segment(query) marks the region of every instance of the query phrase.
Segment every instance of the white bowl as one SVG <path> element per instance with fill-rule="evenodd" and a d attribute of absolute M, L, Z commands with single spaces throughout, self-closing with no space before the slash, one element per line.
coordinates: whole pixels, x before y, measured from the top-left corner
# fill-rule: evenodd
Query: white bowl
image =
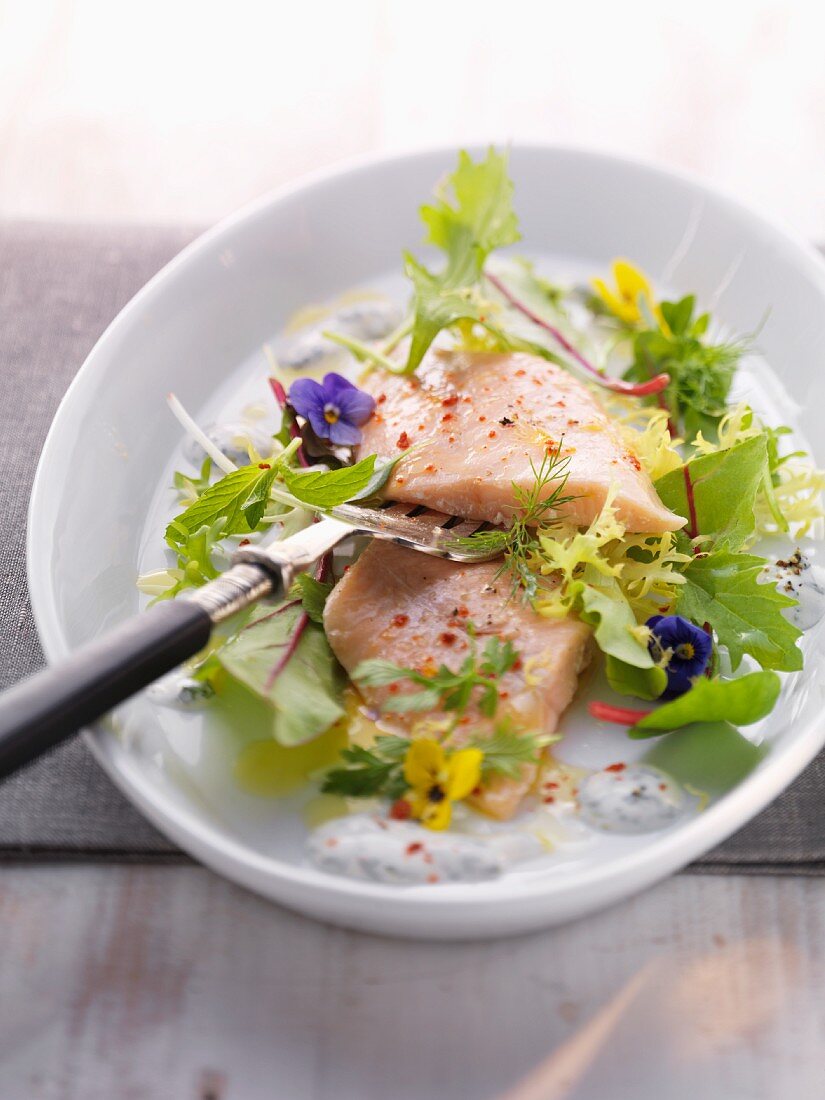
<path fill-rule="evenodd" d="M 156 276 L 119 315 L 92 351 L 59 408 L 38 468 L 29 518 L 29 578 L 35 619 L 50 662 L 137 610 L 136 565 L 146 546 L 145 525 L 181 440 L 178 425 L 165 411 L 164 394 L 172 389 L 200 420 L 231 399 L 233 389 L 265 374 L 260 349 L 304 303 L 328 299 L 354 285 L 369 285 L 399 271 L 400 252 L 421 240 L 417 209 L 456 157 L 453 149 L 364 162 L 319 175 L 264 199 L 205 234 Z M 801 685 L 772 717 L 764 735 L 766 756 L 751 774 L 705 811 L 662 833 L 620 840 L 526 874 L 511 873 L 487 884 L 408 888 L 366 884 L 327 876 L 302 863 L 303 824 L 290 803 L 274 806 L 234 791 L 227 757 L 196 729 L 198 717 L 171 730 L 142 697 L 118 711 L 120 737 L 103 725 L 87 733 L 88 744 L 110 777 L 156 826 L 191 855 L 237 882 L 307 914 L 354 928 L 413 937 L 472 938 L 518 933 L 562 921 L 604 906 L 675 871 L 729 835 L 768 803 L 799 773 L 825 742 L 817 655 L 811 653 Z M 825 461 L 821 411 L 825 406 L 825 264 L 809 249 L 737 203 L 692 180 L 615 157 L 548 147 L 516 147 L 510 157 L 525 245 L 568 266 L 602 269 L 616 255 L 626 255 L 682 292 L 695 291 L 725 325 L 740 333 L 760 329 L 759 346 L 793 398 L 775 394 L 782 418 L 791 418 Z M 628 748 L 622 731 L 592 730 L 592 742 L 611 738 L 614 757 Z"/>

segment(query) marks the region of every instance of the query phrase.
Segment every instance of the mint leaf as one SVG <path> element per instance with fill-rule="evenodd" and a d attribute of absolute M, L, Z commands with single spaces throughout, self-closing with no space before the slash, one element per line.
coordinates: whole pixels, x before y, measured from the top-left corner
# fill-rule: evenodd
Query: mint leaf
<path fill-rule="evenodd" d="M 802 654 L 796 643 L 802 633 L 783 616 L 782 609 L 796 605 L 796 601 L 780 593 L 772 583 L 760 583 L 759 578 L 766 561 L 758 556 L 718 551 L 692 561 L 683 572 L 686 583 L 679 588 L 676 609 L 677 613 L 698 623 L 711 622 L 720 643 L 727 647 L 734 671 L 738 667 L 745 652 L 755 658 L 763 668 L 790 671 L 801 670 L 803 662 Z"/>
<path fill-rule="evenodd" d="M 747 725 L 764 718 L 774 708 L 780 689 L 780 679 L 774 671 L 760 671 L 732 680 L 726 680 L 699 678 L 691 690 L 674 700 L 663 704 L 640 720 L 629 732 L 630 737 L 640 739 L 696 722 L 729 722 L 735 725 Z"/>
<path fill-rule="evenodd" d="M 326 600 L 333 587 L 331 583 L 321 582 L 308 573 L 299 573 L 295 580 L 293 591 L 301 601 L 303 609 L 312 621 L 321 625 L 323 624 L 323 616 Z"/>
<path fill-rule="evenodd" d="M 690 517 L 685 469 L 692 483 L 696 526 L 691 535 L 709 536 L 715 547 L 737 551 L 755 531 L 754 506 L 758 492 L 767 474 L 768 464 L 767 437 L 763 434 L 743 441 L 726 450 L 694 458 L 686 465 L 670 472 L 656 482 L 655 487 L 663 503 L 678 515 Z"/>
<path fill-rule="evenodd" d="M 302 472 L 289 468 L 284 469 L 283 474 L 285 483 L 290 493 L 301 502 L 315 508 L 326 509 L 334 507 L 356 498 L 369 486 L 373 478 L 376 456 L 371 455 L 355 464 L 334 470 Z"/>
<path fill-rule="evenodd" d="M 376 464 L 372 476 L 365 487 L 349 499 L 350 502 L 366 502 L 379 495 L 390 477 L 397 464 L 421 445 L 417 444 L 393 458 Z"/>
<path fill-rule="evenodd" d="M 646 700 L 655 700 L 661 696 L 667 685 L 667 675 L 664 669 L 657 665 L 643 669 L 629 664 L 609 654 L 606 658 L 606 675 L 611 688 L 619 694 L 635 697 Z"/>
<path fill-rule="evenodd" d="M 281 604 L 273 610 L 271 606 L 261 606 L 254 609 L 248 621 L 239 631 L 214 653 L 213 658 L 230 675 L 271 708 L 274 714 L 273 735 L 283 746 L 302 744 L 321 734 L 343 716 L 342 695 L 346 679 L 331 650 L 322 628 L 311 621 L 303 631 L 294 653 L 274 682 L 270 683 L 271 672 L 289 647 L 303 610 L 300 605 Z"/>
<path fill-rule="evenodd" d="M 242 467 L 223 477 L 219 481 L 205 489 L 197 499 L 168 525 L 165 539 L 174 550 L 185 540 L 186 532 L 192 534 L 205 525 L 210 527 L 218 521 L 223 521 L 220 530 L 222 538 L 234 534 L 246 534 L 254 530 L 263 515 L 277 468 L 264 463 Z"/>

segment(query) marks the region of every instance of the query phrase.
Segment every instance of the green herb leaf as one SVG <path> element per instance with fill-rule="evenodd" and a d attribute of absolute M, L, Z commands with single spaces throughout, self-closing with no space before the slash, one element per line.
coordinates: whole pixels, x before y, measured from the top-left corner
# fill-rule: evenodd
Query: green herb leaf
<path fill-rule="evenodd" d="M 478 658 L 473 624 L 467 621 L 467 631 L 471 641 L 471 652 L 464 660 L 459 669 L 454 671 L 442 664 L 432 675 L 426 675 L 415 669 L 401 667 L 382 659 L 372 659 L 360 663 L 352 673 L 352 680 L 365 686 L 380 687 L 408 680 L 421 690 L 392 696 L 383 703 L 382 710 L 391 713 L 423 712 L 440 709 L 446 712 L 456 711 L 458 717 L 463 714 L 474 698 L 482 714 L 491 718 L 495 713 L 499 698 L 499 679 L 518 662 L 518 653 L 509 640 L 503 641 L 496 636 L 488 638 L 479 662 Z"/>
<path fill-rule="evenodd" d="M 284 481 L 290 493 L 301 502 L 315 508 L 328 509 L 354 499 L 370 485 L 375 471 L 376 455 L 371 455 L 353 465 L 334 470 L 302 472 L 292 469 L 283 470 Z"/>
<path fill-rule="evenodd" d="M 410 349 L 405 370 L 411 373 L 418 366 L 436 335 L 443 329 L 461 320 L 481 320 L 482 308 L 473 292 L 479 281 L 485 260 L 491 251 L 519 240 L 518 224 L 512 205 L 513 185 L 508 175 L 507 157 L 490 148 L 485 159 L 475 164 L 464 150 L 459 155 L 458 168 L 448 179 L 435 204 L 422 208 L 421 215 L 428 229 L 428 241 L 443 250 L 448 258 L 445 270 L 437 275 L 429 271 L 411 255 L 405 254 L 405 269 L 414 286 L 414 321 Z"/>
<path fill-rule="evenodd" d="M 352 675 L 352 679 L 365 686 L 373 687 L 378 686 L 385 686 L 402 679 L 406 678 L 409 671 L 389 661 L 378 658 L 364 660 L 357 666 Z"/>
<path fill-rule="evenodd" d="M 544 736 L 524 731 L 519 731 L 509 722 L 501 722 L 490 737 L 475 739 L 469 743 L 483 752 L 482 778 L 488 780 L 492 774 L 498 774 L 515 779 L 519 779 L 524 766 L 538 763 L 544 748 L 555 741 L 560 740 L 560 736 Z"/>
<path fill-rule="evenodd" d="M 303 631 L 294 653 L 273 683 L 270 676 L 293 639 L 303 608 L 295 603 L 278 605 L 274 610 L 268 605 L 254 609 L 247 623 L 213 655 L 224 670 L 272 708 L 275 720 L 273 730 L 276 740 L 285 745 L 303 744 L 324 732 L 343 715 L 342 695 L 346 679 L 331 650 L 322 629 L 311 621 Z"/>
<path fill-rule="evenodd" d="M 701 677 L 687 693 L 662 705 L 639 721 L 629 732 L 630 738 L 641 739 L 696 722 L 729 722 L 735 725 L 748 725 L 761 719 L 771 712 L 777 700 L 781 685 L 778 675 L 771 671 L 758 671 L 733 680 L 711 680 Z"/>
<path fill-rule="evenodd" d="M 178 547 L 185 538 L 185 532 L 191 534 L 205 526 L 210 526 L 222 520 L 221 533 L 222 538 L 233 534 L 246 534 L 254 530 L 262 517 L 273 481 L 277 472 L 277 467 L 263 463 L 242 467 L 225 476 L 209 487 L 186 509 L 169 524 L 166 531 L 166 540 L 173 549 Z"/>
<path fill-rule="evenodd" d="M 647 329 L 636 334 L 633 341 L 634 361 L 624 375 L 626 379 L 637 382 L 644 381 L 661 372 L 669 373 L 671 381 L 664 393 L 671 417 L 678 424 L 683 425 L 686 437 L 691 441 L 700 430 L 708 438 L 714 438 L 717 423 L 727 410 L 728 397 L 737 366 L 745 349 L 743 341 L 708 345 L 703 339 L 708 328 L 709 314 L 703 314 L 694 319 L 695 297 L 690 295 L 677 302 L 662 302 L 660 309 L 671 333 L 664 333 L 655 322 Z"/>
<path fill-rule="evenodd" d="M 291 594 L 300 599 L 304 610 L 312 621 L 321 625 L 323 624 L 323 614 L 326 600 L 332 589 L 332 584 L 319 581 L 308 573 L 300 573 L 296 578 Z"/>
<path fill-rule="evenodd" d="M 428 240 L 451 256 L 467 252 L 474 253 L 473 265 L 479 272 L 489 252 L 520 240 L 518 221 L 512 205 L 513 185 L 508 173 L 507 154 L 500 154 L 490 147 L 484 160 L 475 163 L 466 151 L 459 152 L 458 166 L 439 190 L 436 203 L 421 208 L 421 216 L 429 230 Z"/>
<path fill-rule="evenodd" d="M 721 645 L 727 646 L 733 669 L 737 669 L 745 652 L 755 658 L 763 668 L 790 671 L 802 669 L 802 654 L 796 643 L 802 633 L 782 615 L 782 609 L 794 606 L 797 601 L 780 593 L 772 583 L 760 583 L 759 578 L 766 563 L 764 559 L 754 555 L 719 551 L 694 559 L 684 571 L 685 584 L 680 586 L 676 609 L 677 613 L 698 623 L 711 622 Z"/>
<path fill-rule="evenodd" d="M 340 752 L 345 766 L 333 769 L 326 774 L 321 787 L 322 792 L 357 798 L 372 797 L 383 795 L 393 798 L 399 797 L 406 788 L 403 772 L 403 762 L 410 744 L 406 738 L 384 735 L 378 737 L 370 750 L 360 746 L 352 746 Z"/>
<path fill-rule="evenodd" d="M 688 517 L 690 513 L 687 491 L 686 469 L 692 486 L 697 531 L 690 533 L 709 537 L 715 548 L 737 551 L 755 531 L 754 504 L 767 472 L 767 442 L 764 434 L 743 441 L 725 450 L 694 458 L 686 466 L 674 470 L 658 480 L 655 487 L 663 503 L 678 515 Z"/>
<path fill-rule="evenodd" d="M 179 491 L 181 503 L 191 503 L 199 497 L 209 486 L 211 478 L 212 460 L 208 454 L 203 461 L 198 476 L 192 477 L 176 470 L 173 476 L 173 486 Z"/>
<path fill-rule="evenodd" d="M 657 665 L 647 668 L 639 668 L 608 654 L 606 658 L 606 675 L 611 688 L 619 694 L 635 697 L 646 700 L 655 700 L 661 696 L 667 685 L 667 675 L 664 669 Z"/>

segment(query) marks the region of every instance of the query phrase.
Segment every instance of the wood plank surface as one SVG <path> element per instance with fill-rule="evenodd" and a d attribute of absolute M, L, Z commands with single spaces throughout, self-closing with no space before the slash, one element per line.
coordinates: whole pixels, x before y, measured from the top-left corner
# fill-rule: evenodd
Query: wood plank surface
<path fill-rule="evenodd" d="M 466 945 L 417 944 L 350 933 L 303 919 L 240 890 L 197 867 L 7 866 L 0 875 L 0 1095 L 5 1100 L 384 1100 L 485 1100 L 507 1096 L 509 1100 L 626 1100 L 653 1097 L 671 1100 L 771 1100 L 786 1096 L 813 1098 L 825 1094 L 822 1040 L 825 1029 L 825 879 L 680 876 L 597 916 L 554 930 L 517 939 Z"/>

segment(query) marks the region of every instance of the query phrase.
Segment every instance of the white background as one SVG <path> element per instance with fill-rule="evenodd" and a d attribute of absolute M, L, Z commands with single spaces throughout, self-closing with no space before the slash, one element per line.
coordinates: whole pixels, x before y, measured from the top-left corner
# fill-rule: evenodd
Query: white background
<path fill-rule="evenodd" d="M 609 149 L 689 170 L 737 194 L 808 236 L 825 241 L 825 4 L 818 0 L 626 0 L 622 3 L 543 0 L 225 0 L 219 3 L 189 0 L 0 0 L 0 218 L 209 223 L 274 185 L 353 154 L 439 142 L 520 139 L 555 141 Z"/>

